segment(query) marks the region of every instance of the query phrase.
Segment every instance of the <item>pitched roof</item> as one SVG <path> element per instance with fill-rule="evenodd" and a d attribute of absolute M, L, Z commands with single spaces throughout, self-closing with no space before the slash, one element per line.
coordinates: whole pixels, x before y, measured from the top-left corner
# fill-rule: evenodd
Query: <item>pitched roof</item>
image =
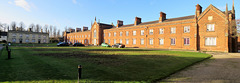
<path fill-rule="evenodd" d="M 186 16 L 182 17 L 174 18 L 164 20 L 163 22 L 167 22 L 176 21 L 190 19 L 192 19 L 196 16 L 194 15 L 189 15 L 191 16 Z M 152 24 L 159 23 L 159 20 L 155 20 L 157 21 L 152 21 L 140 23 L 139 25 L 143 25 Z M 127 27 L 134 26 L 134 24 L 127 24 L 129 25 L 124 25 L 120 27 L 117 28 L 120 28 Z M 112 27 L 115 28 L 117 27 Z"/>

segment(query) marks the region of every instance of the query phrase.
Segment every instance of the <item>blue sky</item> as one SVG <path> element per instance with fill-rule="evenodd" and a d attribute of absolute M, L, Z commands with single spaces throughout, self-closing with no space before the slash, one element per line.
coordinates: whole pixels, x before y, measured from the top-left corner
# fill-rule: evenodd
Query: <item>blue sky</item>
<path fill-rule="evenodd" d="M 166 12 L 168 18 L 172 18 L 190 15 L 194 15 L 195 11 L 195 4 L 199 4 L 205 9 L 211 4 L 224 11 L 226 7 L 226 2 L 230 11 L 232 8 L 232 0 L 0 0 L 0 22 L 9 24 L 13 21 L 18 23 L 22 21 L 28 27 L 31 23 L 38 24 L 44 26 L 45 24 L 57 26 L 58 29 L 63 30 L 65 26 L 71 27 L 75 28 L 78 27 L 82 28 L 84 26 L 91 27 L 91 22 L 93 22 L 96 15 L 96 18 L 101 20 L 99 21 L 104 23 L 111 24 L 112 22 L 116 25 L 117 20 L 123 20 L 125 24 L 130 24 L 134 23 L 134 19 L 136 16 L 141 17 L 143 22 L 158 20 L 160 11 Z M 239 0 L 235 0 L 236 17 L 239 18 L 240 14 L 239 10 L 240 2 Z"/>

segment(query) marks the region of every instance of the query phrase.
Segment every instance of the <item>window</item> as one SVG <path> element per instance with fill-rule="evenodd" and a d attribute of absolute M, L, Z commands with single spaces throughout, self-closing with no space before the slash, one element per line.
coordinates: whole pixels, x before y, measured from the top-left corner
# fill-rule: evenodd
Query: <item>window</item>
<path fill-rule="evenodd" d="M 120 36 L 122 36 L 122 33 L 124 32 L 120 32 Z"/>
<path fill-rule="evenodd" d="M 145 44 L 144 43 L 144 39 L 141 39 L 141 45 Z"/>
<path fill-rule="evenodd" d="M 14 38 L 13 37 L 12 42 L 16 42 L 16 39 Z"/>
<path fill-rule="evenodd" d="M 84 35 L 82 35 L 82 38 L 84 38 Z"/>
<path fill-rule="evenodd" d="M 116 36 L 116 32 L 114 32 L 114 36 Z"/>
<path fill-rule="evenodd" d="M 127 30 L 126 32 L 126 36 L 129 36 L 129 32 Z"/>
<path fill-rule="evenodd" d="M 87 38 L 87 35 L 85 35 L 85 38 Z"/>
<path fill-rule="evenodd" d="M 26 39 L 26 43 L 30 42 L 29 41 L 29 39 Z"/>
<path fill-rule="evenodd" d="M 122 39 L 118 40 L 121 42 L 119 43 L 122 43 Z"/>
<path fill-rule="evenodd" d="M 159 34 L 164 34 L 164 29 L 162 28 L 160 29 L 159 30 Z"/>
<path fill-rule="evenodd" d="M 175 45 L 176 41 L 175 43 L 175 38 L 171 38 L 171 45 Z"/>
<path fill-rule="evenodd" d="M 150 38 L 149 40 L 149 44 L 152 45 L 153 45 L 153 38 Z"/>
<path fill-rule="evenodd" d="M 90 35 L 87 36 L 90 38 Z"/>
<path fill-rule="evenodd" d="M 35 43 L 35 39 L 32 39 L 32 42 Z"/>
<path fill-rule="evenodd" d="M 172 34 L 176 33 L 176 28 L 174 27 L 175 28 L 171 28 L 171 32 Z"/>
<path fill-rule="evenodd" d="M 161 38 L 159 40 L 159 45 L 164 45 L 164 40 L 165 39 Z"/>
<path fill-rule="evenodd" d="M 108 44 L 110 44 L 110 39 L 108 39 Z"/>
<path fill-rule="evenodd" d="M 96 38 L 96 30 L 94 30 L 94 38 Z"/>
<path fill-rule="evenodd" d="M 114 44 L 116 44 L 116 39 L 114 39 Z"/>
<path fill-rule="evenodd" d="M 18 34 L 20 35 L 18 36 L 22 38 L 22 34 Z M 12 35 L 16 35 L 14 37 L 17 35 L 15 34 Z"/>
<path fill-rule="evenodd" d="M 84 41 L 84 44 L 88 43 L 87 42 L 86 38 Z"/>
<path fill-rule="evenodd" d="M 189 33 L 190 31 L 190 26 L 184 26 L 184 33 Z"/>
<path fill-rule="evenodd" d="M 29 38 L 29 36 L 30 35 L 26 34 L 26 38 Z"/>
<path fill-rule="evenodd" d="M 153 35 L 153 29 L 150 29 L 149 31 L 149 35 Z"/>
<path fill-rule="evenodd" d="M 133 39 L 133 45 L 136 45 L 136 39 Z"/>
<path fill-rule="evenodd" d="M 190 43 L 190 38 L 184 38 L 184 45 L 189 45 Z"/>
<path fill-rule="evenodd" d="M 205 40 L 205 45 L 210 46 L 216 46 L 216 37 L 206 37 Z"/>
<path fill-rule="evenodd" d="M 129 39 L 126 39 L 126 44 L 129 44 Z"/>
<path fill-rule="evenodd" d="M 144 30 L 141 30 L 141 35 L 144 35 Z"/>
<path fill-rule="evenodd" d="M 214 31 L 215 29 L 214 30 L 215 26 L 214 24 L 207 24 L 207 31 Z"/>
<path fill-rule="evenodd" d="M 133 36 L 137 35 L 136 34 L 136 31 L 133 31 Z"/>
<path fill-rule="evenodd" d="M 37 37 L 41 38 L 41 35 L 40 35 Z"/>
<path fill-rule="evenodd" d="M 42 36 L 45 38 L 46 38 L 46 36 Z"/>
<path fill-rule="evenodd" d="M 32 35 L 32 38 L 35 38 L 35 35 Z"/>
<path fill-rule="evenodd" d="M 110 38 L 111 34 L 111 33 L 109 33 L 108 35 Z"/>
<path fill-rule="evenodd" d="M 43 42 L 46 43 L 46 40 L 44 38 Z"/>

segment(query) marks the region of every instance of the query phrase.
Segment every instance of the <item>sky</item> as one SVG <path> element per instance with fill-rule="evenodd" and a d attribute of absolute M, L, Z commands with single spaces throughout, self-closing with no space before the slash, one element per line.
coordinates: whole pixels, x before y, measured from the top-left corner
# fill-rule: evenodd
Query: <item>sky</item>
<path fill-rule="evenodd" d="M 91 28 L 91 23 L 94 22 L 95 16 L 98 22 L 109 24 L 114 23 L 112 24 L 116 25 L 118 19 L 124 21 L 124 25 L 129 24 L 133 24 L 136 16 L 142 18 L 142 22 L 153 21 L 158 20 L 160 15 L 159 15 L 161 11 L 166 13 L 168 18 L 173 18 L 191 15 L 195 15 L 196 4 L 200 4 L 204 10 L 211 4 L 212 4 L 224 12 L 226 8 L 226 4 L 228 4 L 228 10 L 232 10 L 232 0 L 0 0 L 0 23 L 5 23 L 9 24 L 13 21 L 17 22 L 18 25 L 21 22 L 25 23 L 26 27 L 33 23 L 43 25 L 41 26 L 47 25 L 51 25 L 55 26 L 63 32 L 65 26 L 74 28 L 78 27 L 81 28 L 84 26 Z M 235 0 L 236 18 L 240 18 L 239 5 L 240 7 L 240 0 Z"/>

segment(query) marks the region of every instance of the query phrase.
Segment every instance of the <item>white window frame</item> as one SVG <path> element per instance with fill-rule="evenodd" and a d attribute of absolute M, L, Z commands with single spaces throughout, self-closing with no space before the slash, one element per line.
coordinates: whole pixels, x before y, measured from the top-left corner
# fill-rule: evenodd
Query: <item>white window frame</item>
<path fill-rule="evenodd" d="M 108 33 L 108 36 L 111 37 L 111 33 Z"/>
<path fill-rule="evenodd" d="M 110 44 L 111 43 L 109 38 L 108 40 L 108 44 Z"/>
<path fill-rule="evenodd" d="M 164 45 L 164 39 L 163 38 L 159 38 L 159 45 Z"/>
<path fill-rule="evenodd" d="M 120 38 L 119 43 L 122 43 L 122 39 L 121 40 Z"/>
<path fill-rule="evenodd" d="M 136 45 L 136 39 L 133 39 L 133 45 Z"/>
<path fill-rule="evenodd" d="M 190 38 L 184 38 L 184 45 L 190 45 Z"/>
<path fill-rule="evenodd" d="M 126 31 L 126 36 L 129 36 L 129 31 Z"/>
<path fill-rule="evenodd" d="M 116 39 L 114 39 L 114 44 L 116 44 Z"/>
<path fill-rule="evenodd" d="M 143 38 L 141 39 L 140 40 L 142 46 L 144 43 L 144 39 Z"/>
<path fill-rule="evenodd" d="M 217 42 L 217 38 L 215 37 L 206 37 L 205 40 L 205 45 L 208 46 L 216 46 Z"/>
<path fill-rule="evenodd" d="M 144 35 L 144 30 L 141 30 L 141 35 Z"/>
<path fill-rule="evenodd" d="M 129 42 L 129 39 L 126 39 L 126 43 L 128 46 Z"/>
<path fill-rule="evenodd" d="M 136 31 L 133 31 L 133 36 L 136 36 Z"/>
<path fill-rule="evenodd" d="M 159 30 L 159 34 L 164 34 L 164 28 L 160 28 Z"/>
<path fill-rule="evenodd" d="M 184 26 L 184 33 L 189 33 L 190 31 L 190 26 Z"/>
<path fill-rule="evenodd" d="M 215 31 L 215 24 L 207 24 L 207 31 Z"/>
<path fill-rule="evenodd" d="M 171 30 L 171 34 L 175 34 L 176 32 L 176 27 L 172 27 Z"/>
<path fill-rule="evenodd" d="M 154 30 L 152 29 L 149 30 L 149 35 L 153 35 L 154 34 Z"/>
<path fill-rule="evenodd" d="M 123 32 L 119 32 L 121 33 L 118 35 L 122 36 Z"/>
<path fill-rule="evenodd" d="M 171 38 L 171 45 L 176 45 L 176 38 Z"/>
<path fill-rule="evenodd" d="M 154 40 L 155 39 L 151 38 L 149 40 L 149 45 L 153 45 L 154 44 Z"/>
<path fill-rule="evenodd" d="M 115 31 L 114 33 L 114 37 L 115 37 L 117 33 Z"/>

